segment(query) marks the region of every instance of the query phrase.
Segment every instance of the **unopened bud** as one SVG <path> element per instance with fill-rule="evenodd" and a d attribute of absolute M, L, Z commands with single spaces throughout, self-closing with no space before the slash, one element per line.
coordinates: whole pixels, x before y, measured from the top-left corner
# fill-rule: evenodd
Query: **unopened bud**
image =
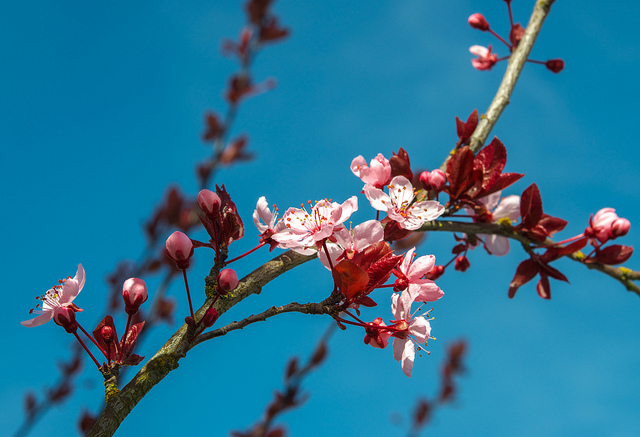
<path fill-rule="evenodd" d="M 630 221 L 624 218 L 619 218 L 614 220 L 611 226 L 610 234 L 612 239 L 624 236 L 629 232 L 630 228 Z"/>
<path fill-rule="evenodd" d="M 476 14 L 471 15 L 468 20 L 471 27 L 483 31 L 488 31 L 490 27 L 489 24 L 483 15 L 479 13 L 474 13 Z"/>
<path fill-rule="evenodd" d="M 110 344 L 113 340 L 113 329 L 109 326 L 104 325 L 101 329 L 101 334 L 103 339 L 105 343 Z"/>
<path fill-rule="evenodd" d="M 169 257 L 174 260 L 179 270 L 186 270 L 189 266 L 189 260 L 195 251 L 191 239 L 185 234 L 179 231 L 176 231 L 169 236 L 166 241 L 166 252 Z"/>
<path fill-rule="evenodd" d="M 223 269 L 219 274 L 217 278 L 217 289 L 219 294 L 223 295 L 235 289 L 239 283 L 236 272 L 232 269 Z"/>
<path fill-rule="evenodd" d="M 60 306 L 55 308 L 53 318 L 54 322 L 65 329 L 66 332 L 71 333 L 75 332 L 77 329 L 77 325 L 75 321 L 75 312 L 70 308 L 66 306 Z"/>
<path fill-rule="evenodd" d="M 460 256 L 456 258 L 454 269 L 459 271 L 464 272 L 470 267 L 470 263 L 467 257 L 465 256 Z"/>
<path fill-rule="evenodd" d="M 427 279 L 434 281 L 443 275 L 445 271 L 445 267 L 442 265 L 436 265 L 424 276 L 426 280 Z"/>
<path fill-rule="evenodd" d="M 190 326 L 194 325 L 195 323 L 194 318 L 190 316 L 186 316 L 184 320 L 187 325 Z"/>
<path fill-rule="evenodd" d="M 561 72 L 564 68 L 564 61 L 561 59 L 550 59 L 552 60 L 548 60 L 545 64 L 546 68 L 555 73 L 557 73 Z"/>
<path fill-rule="evenodd" d="M 209 215 L 216 215 L 219 211 L 221 203 L 220 197 L 215 193 L 207 189 L 204 189 L 199 192 L 198 197 L 198 204 L 202 211 Z"/>
<path fill-rule="evenodd" d="M 409 285 L 409 280 L 405 277 L 399 277 L 394 283 L 394 284 L 393 288 L 394 292 L 400 292 L 406 289 Z"/>
<path fill-rule="evenodd" d="M 146 284 L 145 281 L 139 278 L 129 278 L 124 282 L 122 295 L 125 303 L 125 312 L 129 315 L 133 315 L 137 313 L 140 305 L 146 301 L 148 297 Z"/>
<path fill-rule="evenodd" d="M 425 170 L 420 177 L 420 181 L 422 185 L 425 190 L 433 190 L 439 193 L 443 189 L 447 181 L 446 175 L 441 169 L 436 169 L 430 172 Z"/>
<path fill-rule="evenodd" d="M 210 307 L 205 313 L 202 320 L 202 324 L 206 327 L 210 327 L 215 323 L 219 316 L 218 312 L 217 311 L 214 307 Z"/>

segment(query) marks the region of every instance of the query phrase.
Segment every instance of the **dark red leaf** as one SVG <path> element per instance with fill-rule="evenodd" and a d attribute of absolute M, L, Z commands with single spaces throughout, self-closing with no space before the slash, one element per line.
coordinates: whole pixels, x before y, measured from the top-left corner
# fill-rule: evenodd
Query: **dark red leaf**
<path fill-rule="evenodd" d="M 116 351 L 116 344 L 119 342 L 115 326 L 112 318 L 109 314 L 103 318 L 103 319 L 97 326 L 93 331 L 93 336 L 95 339 L 105 352 L 105 358 L 112 360 L 114 360 L 117 358 Z M 110 327 L 112 331 L 112 339 L 110 342 L 106 342 L 103 336 L 102 332 L 102 328 L 106 326 Z"/>
<path fill-rule="evenodd" d="M 542 218 L 543 212 L 542 202 L 539 190 L 536 184 L 534 183 L 527 188 L 522 194 L 520 208 L 521 209 L 522 225 L 526 228 L 534 228 Z"/>
<path fill-rule="evenodd" d="M 550 283 L 546 274 L 542 272 L 540 272 L 540 279 L 536 287 L 536 289 L 540 297 L 544 299 L 550 299 L 551 297 Z"/>
<path fill-rule="evenodd" d="M 565 228 L 568 222 L 562 219 L 545 214 L 544 213 L 538 224 L 546 229 L 548 235 L 550 236 L 557 232 L 558 232 Z"/>
<path fill-rule="evenodd" d="M 538 265 L 531 259 L 528 259 L 521 262 L 518 267 L 514 276 L 510 284 L 509 293 L 509 298 L 513 298 L 518 288 L 529 281 L 534 278 L 539 271 Z"/>
<path fill-rule="evenodd" d="M 369 276 L 366 271 L 351 261 L 346 259 L 341 261 L 334 267 L 333 276 L 336 286 L 341 293 L 349 300 L 355 298 L 356 296 L 365 292 L 369 278 Z"/>
<path fill-rule="evenodd" d="M 145 321 L 135 324 L 130 327 L 128 333 L 126 334 L 126 338 L 122 347 L 121 356 L 124 358 L 128 357 L 132 353 L 134 346 L 135 348 L 135 343 L 140 333 L 144 326 Z"/>
<path fill-rule="evenodd" d="M 543 271 L 546 275 L 547 275 L 555 279 L 567 282 L 569 282 L 565 275 L 563 274 L 558 270 L 550 266 L 546 263 L 543 261 L 539 260 L 538 264 L 540 267 L 541 275 Z"/>
<path fill-rule="evenodd" d="M 591 257 L 586 260 L 586 262 L 597 262 L 609 265 L 617 265 L 626 262 L 630 258 L 633 253 L 633 248 L 629 246 L 619 245 L 612 245 L 600 250 L 599 250 Z"/>
<path fill-rule="evenodd" d="M 492 186 L 488 189 L 480 194 L 483 196 L 494 193 L 498 191 L 503 190 L 511 185 L 520 179 L 524 176 L 524 174 L 512 173 L 502 173 Z"/>
<path fill-rule="evenodd" d="M 464 146 L 456 151 L 447 164 L 446 174 L 449 185 L 449 193 L 452 199 L 456 199 L 467 189 L 470 184 L 470 179 L 473 167 L 474 156 L 468 146 Z"/>
<path fill-rule="evenodd" d="M 140 356 L 136 354 L 130 354 L 127 358 L 122 361 L 122 364 L 125 365 L 134 366 L 139 364 L 144 358 L 144 356 Z"/>
<path fill-rule="evenodd" d="M 479 152 L 474 161 L 474 169 L 481 169 L 483 173 L 482 192 L 488 191 L 498 181 L 503 170 L 506 164 L 506 149 L 501 141 L 495 137 L 494 137 L 493 141 Z"/>
<path fill-rule="evenodd" d="M 389 159 L 389 163 L 391 167 L 391 174 L 392 178 L 400 175 L 405 176 L 409 181 L 413 180 L 413 173 L 410 166 L 410 160 L 407 152 L 402 148 L 400 148 L 397 154 L 394 152 L 392 152 L 393 156 Z"/>
<path fill-rule="evenodd" d="M 298 361 L 297 357 L 293 357 L 295 358 L 290 359 L 287 366 L 285 374 L 285 380 L 288 380 L 297 373 L 298 369 Z"/>
<path fill-rule="evenodd" d="M 313 366 L 317 366 L 323 362 L 327 355 L 327 349 L 326 345 L 324 341 L 321 341 L 314 352 L 313 356 L 311 357 L 310 362 Z"/>
<path fill-rule="evenodd" d="M 391 275 L 392 271 L 401 260 L 403 256 L 396 256 L 389 252 L 372 264 L 367 270 L 367 272 L 369 279 L 366 290 L 366 294 L 370 292 L 374 289 L 385 283 Z"/>
<path fill-rule="evenodd" d="M 376 262 L 388 254 L 393 252 L 392 251 L 389 244 L 383 241 L 372 244 L 354 255 L 351 260 L 352 262 L 366 271 Z"/>
<path fill-rule="evenodd" d="M 355 303 L 359 304 L 366 307 L 373 307 L 377 306 L 377 303 L 372 299 L 368 296 L 364 295 L 359 297 L 355 300 Z"/>

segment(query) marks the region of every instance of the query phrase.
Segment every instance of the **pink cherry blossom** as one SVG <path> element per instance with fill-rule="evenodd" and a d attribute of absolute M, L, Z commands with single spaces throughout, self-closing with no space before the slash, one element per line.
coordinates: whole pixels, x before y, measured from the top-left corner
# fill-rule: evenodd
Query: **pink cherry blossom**
<path fill-rule="evenodd" d="M 391 167 L 389 162 L 380 152 L 375 158 L 371 160 L 369 165 L 367 166 L 365 159 L 361 156 L 354 158 L 350 167 L 355 176 L 359 177 L 365 184 L 371 185 L 377 188 L 381 188 L 389 183 L 391 176 Z"/>
<path fill-rule="evenodd" d="M 393 326 L 396 330 L 392 335 L 394 338 L 393 350 L 395 359 L 401 363 L 402 370 L 407 377 L 411 377 L 415 353 L 415 347 L 414 342 L 418 344 L 425 344 L 430 335 L 431 330 L 430 323 L 422 315 L 414 318 L 411 312 L 411 305 L 414 301 L 401 295 L 392 294 L 392 311 L 395 318 Z"/>
<path fill-rule="evenodd" d="M 368 323 L 369 327 L 365 327 L 366 333 L 364 343 L 370 345 L 374 347 L 383 349 L 387 347 L 391 332 L 386 330 L 380 329 L 387 326 L 381 317 L 377 317 L 373 322 Z"/>
<path fill-rule="evenodd" d="M 475 45 L 470 47 L 469 51 L 474 55 L 479 57 L 471 60 L 473 67 L 479 70 L 490 70 L 494 66 L 498 59 L 496 54 L 491 54 L 491 45 L 487 48 L 477 45 Z"/>
<path fill-rule="evenodd" d="M 327 248 L 331 257 L 332 265 L 336 265 L 339 257 L 346 253 L 350 257 L 371 245 L 384 240 L 384 229 L 381 223 L 376 220 L 370 220 L 355 226 L 351 231 L 344 228 L 334 233 L 336 243 L 327 243 Z M 325 251 L 319 251 L 318 256 L 323 265 L 330 270 L 331 268 L 326 255 Z"/>
<path fill-rule="evenodd" d="M 590 218 L 590 226 L 585 230 L 584 234 L 589 237 L 597 239 L 600 243 L 604 243 L 610 239 L 614 239 L 626 235 L 630 228 L 630 222 L 626 219 L 618 217 L 614 208 L 603 208 Z"/>
<path fill-rule="evenodd" d="M 364 190 L 365 195 L 374 209 L 386 212 L 391 219 L 397 222 L 399 227 L 408 230 L 415 230 L 421 227 L 425 222 L 433 220 L 442 215 L 445 209 L 439 202 L 431 200 L 413 203 L 415 196 L 413 186 L 405 176 L 395 176 L 389 185 L 389 196 L 379 189 L 366 184 Z"/>
<path fill-rule="evenodd" d="M 468 214 L 473 217 L 474 222 L 489 222 L 498 223 L 506 221 L 510 223 L 515 223 L 520 217 L 520 196 L 514 195 L 507 196 L 501 199 L 501 191 L 498 191 L 482 198 L 478 199 L 484 206 L 488 213 L 481 216 L 478 216 L 473 209 L 466 207 L 465 209 Z M 503 256 L 507 254 L 510 249 L 508 237 L 493 235 L 478 234 L 478 237 L 482 238 L 488 251 L 495 256 Z"/>
<path fill-rule="evenodd" d="M 72 303 L 83 287 L 85 283 L 85 272 L 81 264 L 79 263 L 77 272 L 74 278 L 69 277 L 62 281 L 62 285 L 57 285 L 50 289 L 43 295 L 37 298 L 41 301 L 30 313 L 40 313 L 37 317 L 21 322 L 22 326 L 33 327 L 41 325 L 52 319 L 57 308 L 62 307 L 68 307 L 76 312 L 80 309 L 76 305 Z M 58 313 L 63 313 L 59 310 Z"/>
<path fill-rule="evenodd" d="M 353 196 L 342 204 L 331 202 L 326 199 L 317 202 L 309 212 L 303 207 L 299 208 L 289 208 L 282 217 L 285 228 L 272 236 L 274 240 L 297 252 L 305 254 L 317 249 L 317 245 L 330 237 L 336 232 L 344 228 L 343 224 L 357 209 L 357 197 Z"/>
<path fill-rule="evenodd" d="M 431 271 L 435 264 L 435 255 L 427 255 L 413 259 L 415 255 L 415 247 L 407 252 L 403 260 L 394 272 L 397 277 L 394 287 L 395 291 L 407 291 L 401 295 L 406 300 L 405 307 L 409 301 L 428 302 L 432 302 L 441 298 L 445 293 L 431 280 L 422 278 Z"/>

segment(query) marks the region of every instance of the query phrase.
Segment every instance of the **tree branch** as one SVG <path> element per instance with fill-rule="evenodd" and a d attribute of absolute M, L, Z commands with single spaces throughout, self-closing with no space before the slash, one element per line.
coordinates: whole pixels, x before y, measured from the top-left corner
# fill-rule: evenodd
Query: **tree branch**
<path fill-rule="evenodd" d="M 502 81 L 494 98 L 486 113 L 482 116 L 480 121 L 470 140 L 470 148 L 475 153 L 480 150 L 505 108 L 510 102 L 510 98 L 528 57 L 539 34 L 543 24 L 555 0 L 539 0 L 536 3 L 531 17 L 525 33 L 519 44 L 510 57 L 508 65 Z"/>
<path fill-rule="evenodd" d="M 135 406 L 150 390 L 173 370 L 177 368 L 179 360 L 185 357 L 190 347 L 189 339 L 193 336 L 195 328 L 184 324 L 179 328 L 158 352 L 145 364 L 125 387 L 120 392 L 109 399 L 105 408 L 88 435 L 92 437 L 112 436 L 121 423 Z M 263 286 L 280 275 L 293 268 L 315 258 L 317 256 L 304 256 L 290 250 L 271 260 L 244 277 L 234 291 L 216 302 L 215 308 L 221 315 L 233 306 L 252 294 L 259 294 Z M 196 313 L 196 321 L 200 321 L 213 299 L 209 297 Z"/>
<path fill-rule="evenodd" d="M 503 236 L 520 242 L 525 245 L 532 246 L 539 246 L 542 245 L 521 235 L 510 227 L 499 224 L 489 223 L 472 223 L 452 221 L 442 221 L 438 220 L 425 223 L 420 229 L 420 231 L 434 231 L 457 232 L 469 234 L 490 234 Z M 579 251 L 568 256 L 572 260 L 579 262 L 587 267 L 587 268 L 597 270 L 606 274 L 623 284 L 627 290 L 635 293 L 640 297 L 640 287 L 631 281 L 640 279 L 640 272 L 631 270 L 624 267 L 615 267 L 598 263 L 587 263 L 583 262 L 584 258 Z M 541 243 L 545 246 L 550 246 L 555 244 L 554 240 L 548 239 Z"/>

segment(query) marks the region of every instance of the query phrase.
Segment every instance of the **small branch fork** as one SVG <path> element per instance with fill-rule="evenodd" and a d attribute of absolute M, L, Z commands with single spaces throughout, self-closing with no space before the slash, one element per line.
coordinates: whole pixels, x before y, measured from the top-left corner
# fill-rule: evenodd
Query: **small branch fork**
<path fill-rule="evenodd" d="M 471 223 L 463 222 L 438 220 L 426 223 L 420 228 L 420 231 L 432 231 L 459 232 L 469 234 L 490 234 L 503 236 L 521 242 L 526 248 L 552 246 L 557 243 L 550 239 L 546 240 L 542 243 L 535 242 L 519 234 L 510 227 L 498 224 L 488 223 Z M 573 260 L 579 262 L 587 267 L 587 268 L 597 270 L 606 274 L 623 284 L 627 290 L 635 293 L 640 297 L 640 286 L 631 281 L 640 280 L 640 271 L 634 271 L 621 267 L 616 267 L 595 263 L 584 263 L 582 257 L 577 253 L 567 256 Z"/>

